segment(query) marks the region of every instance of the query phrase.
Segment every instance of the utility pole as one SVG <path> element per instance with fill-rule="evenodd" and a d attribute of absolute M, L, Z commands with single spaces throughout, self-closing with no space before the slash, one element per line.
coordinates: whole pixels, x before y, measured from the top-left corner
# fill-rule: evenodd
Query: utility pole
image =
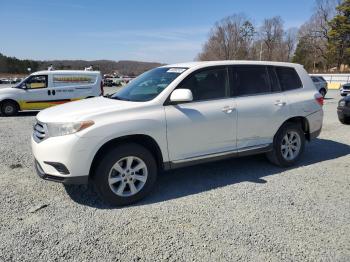
<path fill-rule="evenodd" d="M 263 43 L 261 40 L 260 49 L 260 61 L 262 61 L 262 54 L 263 50 L 262 49 Z"/>

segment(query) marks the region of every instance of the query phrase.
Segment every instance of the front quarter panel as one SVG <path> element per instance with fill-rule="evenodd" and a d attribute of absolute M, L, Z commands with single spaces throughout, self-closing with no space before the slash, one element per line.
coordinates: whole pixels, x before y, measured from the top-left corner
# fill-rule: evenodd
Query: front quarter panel
<path fill-rule="evenodd" d="M 93 147 L 91 151 L 90 161 L 91 163 L 98 150 L 106 143 L 114 139 L 126 136 L 135 135 L 147 135 L 154 139 L 157 143 L 162 153 L 163 161 L 168 161 L 168 155 L 166 135 L 166 123 L 164 110 L 163 106 L 152 106 L 148 106 L 142 109 L 143 110 L 137 109 L 121 113 L 113 112 L 103 115 L 96 119 L 93 128 L 89 128 L 81 132 L 77 133 L 78 136 L 89 139 Z"/>
<path fill-rule="evenodd" d="M 16 88 L 3 88 L 5 89 L 0 89 L 0 102 L 4 100 L 9 99 L 19 102 L 20 99 L 23 92 L 24 91 Z"/>

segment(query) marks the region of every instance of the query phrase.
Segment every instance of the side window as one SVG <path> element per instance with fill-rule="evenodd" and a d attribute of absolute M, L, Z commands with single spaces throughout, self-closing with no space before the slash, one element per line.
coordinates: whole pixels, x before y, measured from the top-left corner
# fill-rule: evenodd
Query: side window
<path fill-rule="evenodd" d="M 297 73 L 294 68 L 286 67 L 276 67 L 276 71 L 278 76 L 279 82 L 283 91 L 287 91 L 296 89 L 301 88 L 302 88 L 302 83 Z"/>
<path fill-rule="evenodd" d="M 268 69 L 269 79 L 270 77 L 271 92 L 280 92 L 281 90 L 278 79 L 276 72 L 274 67 L 269 66 Z"/>
<path fill-rule="evenodd" d="M 315 82 L 319 82 L 319 79 L 317 77 L 311 76 L 312 81 Z"/>
<path fill-rule="evenodd" d="M 92 84 L 96 83 L 97 76 L 95 75 L 79 75 L 73 74 L 75 75 L 63 74 L 57 74 L 53 75 L 53 85 L 54 87 L 67 86 L 75 86 Z"/>
<path fill-rule="evenodd" d="M 29 89 L 34 89 L 47 88 L 47 75 L 35 75 L 37 76 L 33 76 L 26 81 L 26 87 Z"/>
<path fill-rule="evenodd" d="M 193 96 L 193 101 L 197 101 L 215 99 L 222 98 L 226 97 L 227 92 L 226 91 L 228 87 L 227 68 L 221 68 L 217 69 L 210 69 L 201 71 L 193 74 L 189 77 L 184 80 L 177 88 L 191 89 Z"/>
<path fill-rule="evenodd" d="M 269 81 L 269 77 L 267 73 L 267 68 L 264 66 L 232 66 L 232 78 L 233 92 L 231 95 L 237 96 L 258 94 L 271 92 Z"/>

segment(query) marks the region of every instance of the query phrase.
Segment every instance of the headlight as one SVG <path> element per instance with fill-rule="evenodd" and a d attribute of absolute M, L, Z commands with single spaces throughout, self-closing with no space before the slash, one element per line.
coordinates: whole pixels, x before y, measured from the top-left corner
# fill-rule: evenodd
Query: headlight
<path fill-rule="evenodd" d="M 339 104 L 337 104 L 341 107 L 344 107 L 346 105 L 346 101 L 344 100 L 339 101 Z"/>
<path fill-rule="evenodd" d="M 80 131 L 89 127 L 93 125 L 95 123 L 92 121 L 83 121 L 79 122 L 61 123 L 46 123 L 49 135 L 49 137 L 60 136 L 62 136 L 72 134 Z"/>

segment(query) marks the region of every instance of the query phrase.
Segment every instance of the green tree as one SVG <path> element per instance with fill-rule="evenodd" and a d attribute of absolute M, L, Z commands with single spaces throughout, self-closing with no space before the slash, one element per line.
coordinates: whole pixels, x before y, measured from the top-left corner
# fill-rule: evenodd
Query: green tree
<path fill-rule="evenodd" d="M 343 0 L 337 7 L 337 15 L 329 22 L 330 28 L 328 35 L 329 39 L 327 48 L 328 50 L 328 58 L 330 63 L 336 65 L 339 70 L 341 65 L 350 63 L 350 0 Z"/>
<path fill-rule="evenodd" d="M 312 48 L 312 47 L 310 44 L 310 43 L 306 37 L 301 37 L 297 45 L 292 61 L 294 63 L 298 63 L 304 65 L 305 69 L 310 70 L 314 67 L 315 67 L 313 63 L 314 63 L 311 56 L 309 55 Z"/>

